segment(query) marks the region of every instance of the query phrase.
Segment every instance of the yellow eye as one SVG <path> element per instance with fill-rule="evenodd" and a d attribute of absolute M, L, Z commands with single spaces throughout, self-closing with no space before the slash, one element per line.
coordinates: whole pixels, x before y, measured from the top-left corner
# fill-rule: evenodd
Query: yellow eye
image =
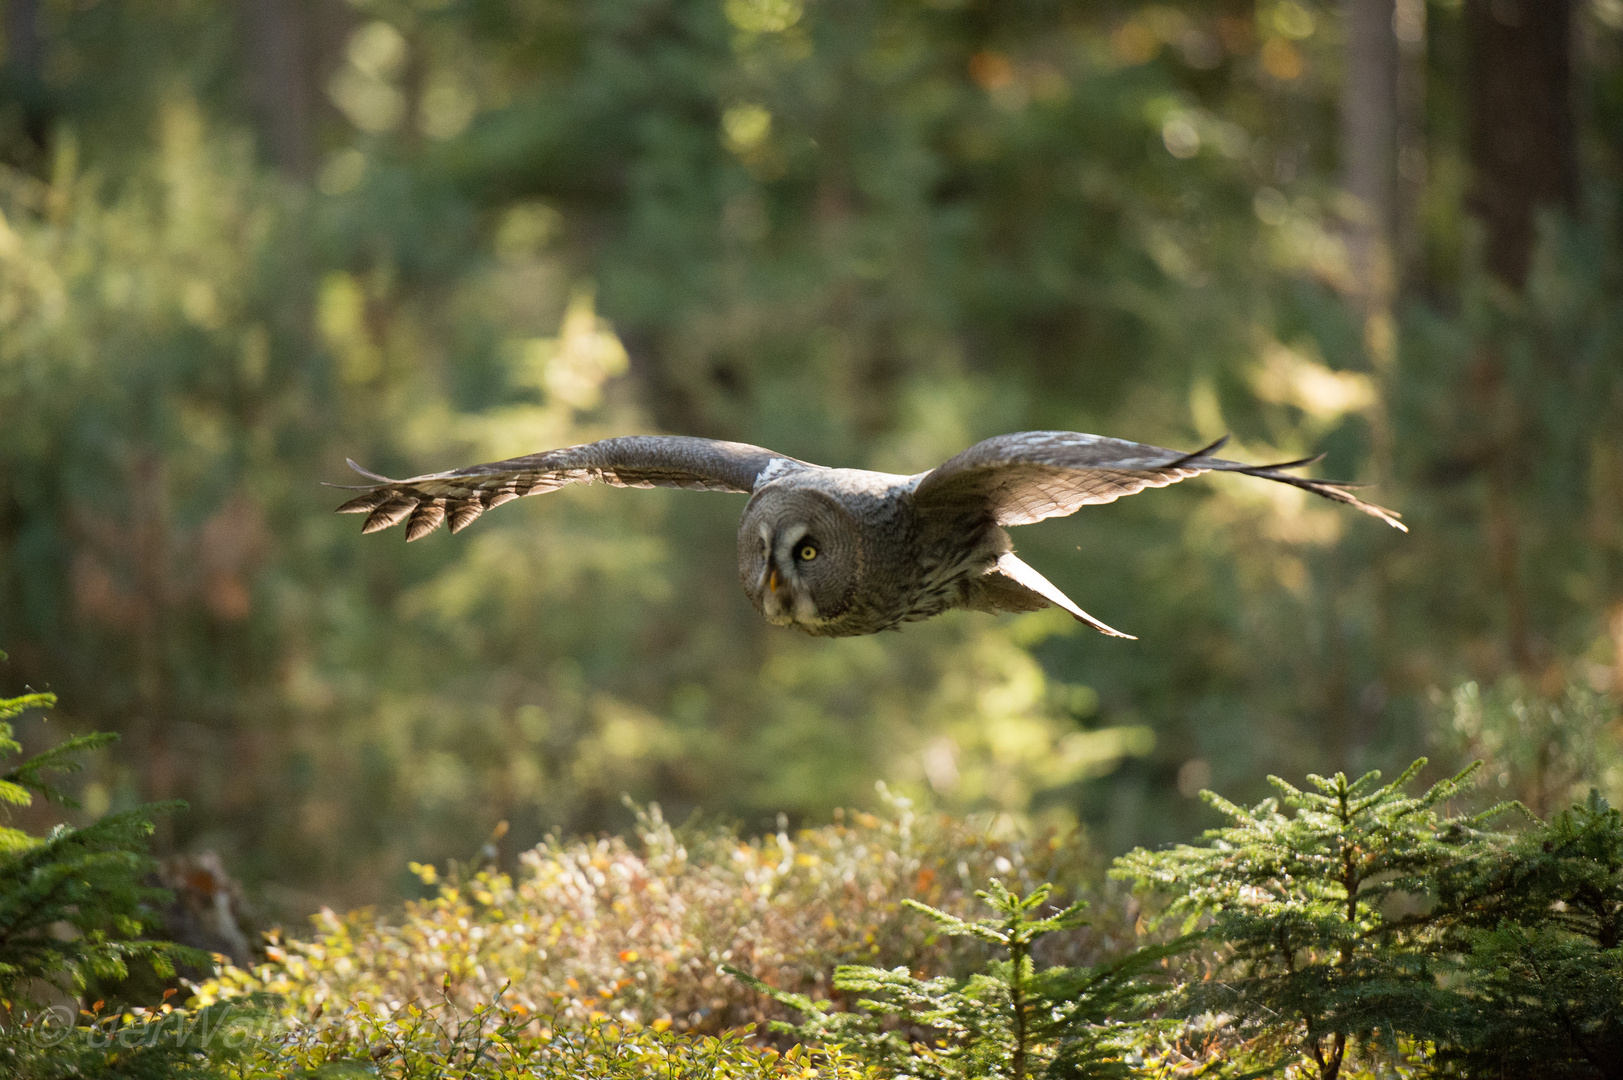
<path fill-rule="evenodd" d="M 797 553 L 798 557 L 801 561 L 810 561 L 815 559 L 818 553 L 817 548 L 809 544 L 801 547 Z"/>

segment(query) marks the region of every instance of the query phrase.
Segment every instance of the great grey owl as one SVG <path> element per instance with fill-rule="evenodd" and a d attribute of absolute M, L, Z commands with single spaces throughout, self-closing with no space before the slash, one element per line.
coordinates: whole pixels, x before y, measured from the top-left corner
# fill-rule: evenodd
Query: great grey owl
<path fill-rule="evenodd" d="M 367 514 L 364 534 L 407 522 L 406 539 L 414 542 L 448 520 L 454 534 L 489 509 L 512 499 L 594 479 L 624 487 L 664 486 L 748 494 L 738 535 L 739 568 L 745 592 L 769 622 L 821 636 L 855 636 L 887 630 L 955 608 L 1020 612 L 1055 605 L 1108 636 L 1128 637 L 1084 612 L 1049 581 L 1013 554 L 1005 526 L 1027 524 L 1212 471 L 1238 472 L 1294 486 L 1356 508 L 1406 532 L 1396 513 L 1357 499 L 1345 483 L 1304 478 L 1281 471 L 1318 461 L 1312 457 L 1265 467 L 1210 457 L 1227 439 L 1190 453 L 1072 431 L 1039 431 L 1002 435 L 976 444 L 938 467 L 912 476 L 818 466 L 751 445 L 689 437 L 636 436 L 617 438 L 403 480 L 391 480 L 348 463 L 373 482 L 337 511 Z"/>

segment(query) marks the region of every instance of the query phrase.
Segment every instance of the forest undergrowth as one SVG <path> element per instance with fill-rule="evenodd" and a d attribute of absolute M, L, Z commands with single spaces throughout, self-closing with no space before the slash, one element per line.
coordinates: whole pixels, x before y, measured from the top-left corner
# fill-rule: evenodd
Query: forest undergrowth
<path fill-rule="evenodd" d="M 247 1080 L 302 1076 L 467 1077 L 854 1077 L 1487 1076 L 1615 1077 L 1623 1043 L 1623 817 L 1597 790 L 1541 819 L 1517 799 L 1485 802 L 1487 792 L 1528 782 L 1511 755 L 1422 785 L 1423 758 L 1386 783 L 1379 773 L 1271 781 L 1277 794 L 1249 808 L 1202 793 L 1224 824 L 1192 843 L 1100 860 L 1083 834 L 1039 830 L 1009 815 L 976 818 L 925 812 L 886 792 L 885 813 L 843 812 L 827 825 L 748 838 L 724 824 L 666 822 L 657 806 L 638 807 L 632 836 L 547 840 L 506 869 L 479 861 L 412 867 L 427 894 L 392 911 L 321 912 L 305 933 L 271 932 L 245 967 L 164 940 L 148 842 L 154 816 L 180 809 L 156 804 L 37 836 L 7 828 L 0 857 L 0 1056 L 16 1078 L 211 1076 Z M 50 781 L 103 741 L 91 735 L 23 759 L 0 778 L 7 803 L 70 799 Z M 1538 710 L 1468 688 L 1453 698 L 1452 732 L 1483 735 Z M 1617 751 L 1619 721 L 1615 703 L 1582 693 L 1566 701 L 1566 726 L 1585 748 Z M 54 701 L 34 695 L 0 701 L 0 751 L 19 753 L 9 720 Z"/>

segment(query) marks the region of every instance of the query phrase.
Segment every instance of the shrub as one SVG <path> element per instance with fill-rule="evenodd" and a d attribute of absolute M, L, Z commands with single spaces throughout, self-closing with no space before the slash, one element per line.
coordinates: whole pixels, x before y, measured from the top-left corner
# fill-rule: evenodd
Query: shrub
<path fill-rule="evenodd" d="M 935 973 L 965 970 L 981 961 L 980 948 L 935 934 L 902 911 L 903 898 L 917 896 L 951 913 L 968 909 L 975 883 L 1001 871 L 1029 888 L 1048 878 L 1078 882 L 1077 844 L 1029 841 L 960 819 L 915 815 L 904 800 L 894 800 L 890 817 L 848 813 L 827 827 L 745 841 L 726 828 L 672 828 L 653 807 L 639 815 L 635 843 L 619 838 L 547 842 L 523 856 L 515 875 L 488 869 L 443 880 L 430 866 L 416 869 L 437 895 L 408 905 L 398 921 L 368 913 L 320 914 L 312 940 L 277 942 L 268 963 L 250 970 L 227 968 L 198 989 L 203 1004 L 240 994 L 274 992 L 301 1013 L 354 1000 L 431 1004 L 445 992 L 464 1008 L 491 1001 L 506 987 L 504 999 L 531 1012 L 561 1008 L 577 1021 L 601 1013 L 629 1023 L 669 1022 L 678 1031 L 716 1032 L 784 1015 L 775 1003 L 717 972 L 723 962 L 750 970 L 784 991 L 828 995 L 830 971 L 841 962 L 877 960 Z M 1053 948 L 1085 954 L 1094 944 L 1073 936 Z"/>
<path fill-rule="evenodd" d="M 680 1035 L 662 1026 L 625 1025 L 601 1016 L 582 1022 L 537 1015 L 498 1001 L 466 1009 L 446 997 L 436 1004 L 373 1005 L 362 1001 L 312 1016 L 291 1017 L 258 1001 L 223 1002 L 200 1010 L 139 1010 L 106 1016 L 88 1015 L 74 1028 L 35 1027 L 33 1039 L 18 1039 L 5 1076 L 19 1080 L 67 1080 L 70 1076 L 142 1080 L 193 1076 L 229 1080 L 286 1080 L 290 1077 L 376 1076 L 396 1080 L 509 1080 L 649 1080 L 873 1080 L 874 1071 L 838 1049 L 795 1048 L 788 1054 L 749 1044 L 739 1031 L 713 1036 Z"/>
<path fill-rule="evenodd" d="M 0 1042 L 2 1074 L 23 1079 L 206 1076 L 235 1080 L 361 1074 L 398 1079 L 733 1077 L 745 1080 L 1231 1076 L 1536 1075 L 1568 1080 L 1615 1077 L 1623 1050 L 1623 816 L 1599 795 L 1515 836 L 1485 827 L 1512 802 L 1472 815 L 1449 813 L 1446 804 L 1468 800 L 1476 766 L 1411 795 L 1423 759 L 1394 780 L 1311 777 L 1305 790 L 1272 778 L 1279 795 L 1248 809 L 1204 793 L 1230 821 L 1196 844 L 1123 856 L 1111 872 L 1165 901 L 1148 926 L 1159 943 L 1126 951 L 1121 925 L 1083 928 L 1081 900 L 1050 905 L 1053 877 L 1080 893 L 1080 846 L 1052 836 L 1045 842 L 946 817 L 919 817 L 900 799 L 889 816 L 851 815 L 828 827 L 746 841 L 724 827 L 670 827 L 654 808 L 639 814 L 637 838 L 547 842 L 525 856 L 518 872 L 415 869 L 436 895 L 407 904 L 401 918 L 323 913 L 311 941 L 275 941 L 263 966 L 218 969 L 187 1006 L 10 1012 Z M 77 989 L 142 955 L 162 969 L 184 951 L 132 937 L 152 921 L 145 818 L 125 816 L 36 838 L 9 829 L 0 863 L 0 912 L 21 932 L 0 938 L 0 977 L 15 1003 L 40 979 Z M 68 741 L 4 774 L 5 798 L 62 797 L 45 778 L 99 738 Z M 54 909 L 81 931 L 65 941 L 38 921 Z M 766 1020 L 784 1043 L 753 1044 L 744 1026 Z M 0 702 L 1 719 L 50 700 L 39 696 Z M 974 897 L 991 908 L 991 918 L 968 917 Z M 0 718 L 6 751 L 19 748 Z"/>
<path fill-rule="evenodd" d="M 33 1014 L 7 1029 L 3 1045 L 7 1080 L 165 1080 L 184 1077 L 247 1076 L 236 1068 L 253 1060 L 247 1046 L 265 1029 L 268 1013 L 262 1003 L 243 1001 L 192 1012 L 169 1007 L 103 1011 L 102 1003 L 78 1012 L 60 1005 Z"/>
<path fill-rule="evenodd" d="M 465 1010 L 448 996 L 426 1008 L 413 1004 L 374 1008 L 358 1002 L 342 1014 L 275 1027 L 252 1043 L 247 1060 L 229 1075 L 242 1080 L 260 1080 L 298 1069 L 313 1071 L 358 1064 L 376 1075 L 404 1080 L 438 1080 L 443 1077 L 491 1078 L 521 1076 L 544 1080 L 640 1080 L 646 1078 L 752 1080 L 867 1080 L 875 1073 L 839 1049 L 797 1048 L 789 1054 L 748 1044 L 744 1033 L 734 1030 L 713 1037 L 676 1033 L 661 1025 L 625 1024 L 599 1014 L 582 1022 L 562 1011 L 539 1015 L 500 1000 Z"/>
<path fill-rule="evenodd" d="M 747 1044 L 738 1030 L 711 1036 L 680 1034 L 664 1019 L 647 1026 L 604 1012 L 605 996 L 535 990 L 536 1002 L 526 1006 L 500 986 L 485 996 L 484 964 L 513 960 L 513 953 L 474 954 L 440 968 L 437 994 L 423 993 L 430 975 L 421 969 L 394 969 L 419 996 L 401 1001 L 373 982 L 374 993 L 328 993 L 332 985 L 309 986 L 280 998 L 253 992 L 225 997 L 219 990 L 249 981 L 231 970 L 206 983 L 190 1009 L 168 1003 L 104 1011 L 103 1001 L 79 1010 L 44 999 L 46 991 L 78 994 L 98 980 L 124 980 L 137 958 L 171 979 L 177 963 L 208 964 L 198 951 L 138 936 L 162 924 L 156 908 L 169 894 L 144 883 L 157 866 L 146 850 L 153 813 L 171 808 L 164 804 L 109 816 L 83 829 L 60 825 L 43 838 L 0 826 L 0 1074 L 22 1080 L 108 1077 L 135 1080 L 190 1076 L 259 1080 L 318 1073 L 488 1080 L 520 1074 L 541 1078 L 728 1077 L 744 1080 L 866 1080 L 874 1073 L 837 1049 L 779 1051 Z M 394 937 L 371 942 L 386 954 L 408 939 L 421 948 L 409 961 L 436 960 L 483 938 L 509 916 L 493 905 L 573 897 L 578 903 L 545 923 L 554 945 L 567 929 L 585 931 L 574 970 L 584 971 L 615 919 L 593 929 L 590 916 L 611 875 L 630 890 L 606 899 L 603 915 L 625 914 L 623 897 L 648 891 L 670 903 L 639 909 L 644 916 L 659 911 L 692 934 L 705 924 L 683 924 L 684 903 L 705 894 L 682 876 L 687 852 L 655 812 L 642 818 L 653 864 L 638 877 L 625 869 L 636 859 L 618 841 L 545 848 L 532 857 L 536 876 L 517 886 L 503 875 L 485 871 L 412 909 L 422 919 Z M 802 868 L 841 851 L 837 872 L 868 890 L 892 888 L 896 874 L 920 875 L 921 866 L 909 850 L 911 818 L 894 822 L 860 819 L 848 851 L 838 836 L 799 855 Z M 797 847 L 780 836 L 778 845 L 747 845 L 718 830 L 704 835 L 698 868 L 738 864 L 733 879 L 715 878 L 714 887 L 738 886 L 739 915 L 762 910 L 771 923 L 773 885 L 789 881 Z M 76 756 L 111 742 L 113 735 L 77 736 L 0 774 L 0 801 L 27 806 L 36 795 L 74 806 L 49 777 L 78 768 Z M 362 939 L 357 915 L 318 944 L 289 943 L 295 970 L 333 975 L 353 969 L 355 953 L 333 945 Z M 0 754 L 20 752 L 9 721 L 26 710 L 54 705 L 51 694 L 0 700 Z M 456 942 L 439 941 L 439 932 L 475 909 L 486 918 Z M 676 981 L 704 958 L 683 955 Z M 636 953 L 621 949 L 617 960 L 633 964 Z M 276 986 L 292 985 L 285 971 Z M 988 841 L 985 852 L 1006 850 Z"/>

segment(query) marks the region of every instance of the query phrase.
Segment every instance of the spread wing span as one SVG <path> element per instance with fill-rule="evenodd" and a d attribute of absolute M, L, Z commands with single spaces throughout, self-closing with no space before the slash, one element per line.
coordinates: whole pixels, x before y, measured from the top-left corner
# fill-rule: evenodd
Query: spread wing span
<path fill-rule="evenodd" d="M 1294 486 L 1360 510 L 1406 532 L 1396 512 L 1362 501 L 1349 492 L 1350 483 L 1306 478 L 1283 471 L 1312 464 L 1323 455 L 1266 466 L 1249 465 L 1210 456 L 1227 442 L 1227 436 L 1193 454 L 1090 434 L 1059 431 L 1035 431 L 999 436 L 976 444 L 923 476 L 914 490 L 915 503 L 922 511 L 987 511 L 998 525 L 1020 525 L 1071 514 L 1084 505 L 1107 503 L 1150 487 L 1161 487 L 1211 471 L 1236 472 Z"/>
<path fill-rule="evenodd" d="M 804 463 L 753 445 L 689 437 L 632 435 L 402 480 L 380 477 L 349 460 L 351 468 L 375 483 L 344 487 L 362 492 L 338 508 L 339 513 L 367 513 L 362 533 L 372 533 L 406 521 L 406 541 L 421 539 L 447 521 L 453 534 L 470 524 L 485 511 L 521 496 L 552 491 L 571 483 L 601 482 L 624 487 L 670 487 L 740 493 L 751 493 L 758 477 L 776 462 L 782 463 L 773 472 Z"/>

